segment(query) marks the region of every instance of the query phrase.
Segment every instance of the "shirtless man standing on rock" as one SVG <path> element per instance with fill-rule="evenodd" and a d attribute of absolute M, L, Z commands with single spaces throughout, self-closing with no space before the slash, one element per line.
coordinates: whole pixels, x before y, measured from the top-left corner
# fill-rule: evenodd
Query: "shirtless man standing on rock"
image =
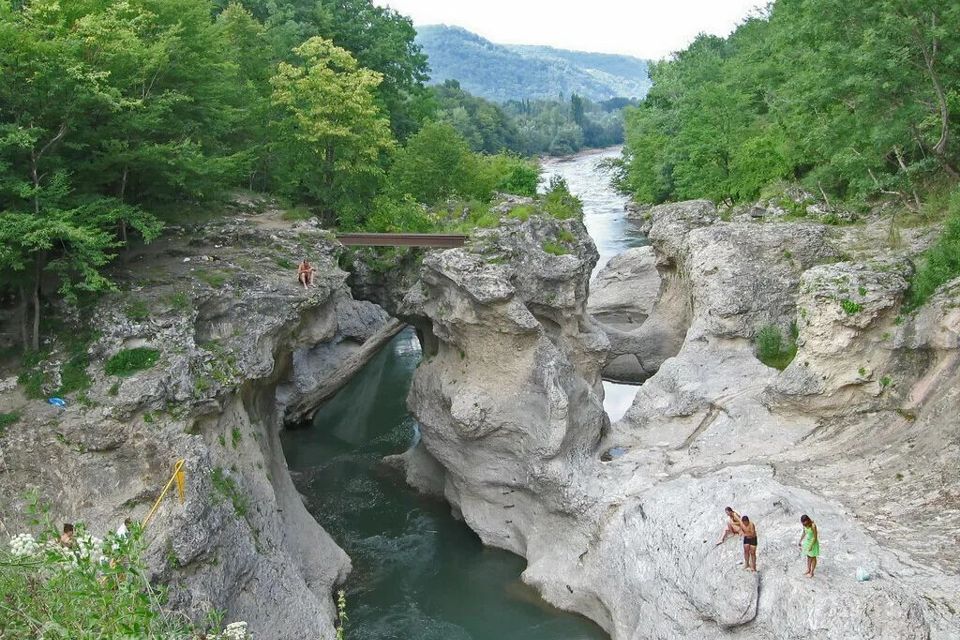
<path fill-rule="evenodd" d="M 744 558 L 745 569 L 757 572 L 756 563 L 756 553 L 758 541 L 756 528 L 755 524 L 751 522 L 748 516 L 744 515 L 741 519 L 741 532 L 743 536 Z"/>

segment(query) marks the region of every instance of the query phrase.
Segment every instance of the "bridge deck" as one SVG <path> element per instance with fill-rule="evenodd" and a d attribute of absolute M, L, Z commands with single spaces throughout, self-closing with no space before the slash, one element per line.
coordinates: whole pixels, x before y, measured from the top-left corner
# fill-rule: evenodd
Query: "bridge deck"
<path fill-rule="evenodd" d="M 344 246 L 411 246 L 441 248 L 450 248 L 463 246 L 468 236 L 461 234 L 404 233 L 339 233 L 335 236 Z"/>

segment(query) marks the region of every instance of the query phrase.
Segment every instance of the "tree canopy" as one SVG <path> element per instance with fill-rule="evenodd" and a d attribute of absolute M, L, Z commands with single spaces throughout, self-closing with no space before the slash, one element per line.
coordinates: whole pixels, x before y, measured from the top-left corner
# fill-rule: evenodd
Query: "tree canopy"
<path fill-rule="evenodd" d="M 669 60 L 652 65 L 653 88 L 643 103 L 627 112 L 626 185 L 641 201 L 652 202 L 701 197 L 730 201 L 754 199 L 766 184 L 779 178 L 798 179 L 814 192 L 843 199 L 863 200 L 886 193 L 915 205 L 924 189 L 940 179 L 956 179 L 960 156 L 953 141 L 960 81 L 960 5 L 932 0 L 776 0 L 765 16 L 748 19 L 728 38 L 703 36 Z"/>

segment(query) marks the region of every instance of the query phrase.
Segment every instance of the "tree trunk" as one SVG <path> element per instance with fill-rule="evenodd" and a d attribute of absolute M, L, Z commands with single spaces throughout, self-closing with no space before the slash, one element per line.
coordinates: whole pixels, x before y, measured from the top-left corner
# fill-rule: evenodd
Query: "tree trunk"
<path fill-rule="evenodd" d="M 25 285 L 21 283 L 19 286 L 19 303 L 20 321 L 21 341 L 23 350 L 26 351 L 30 348 L 30 339 L 28 327 L 29 308 L 27 292 Z"/>
<path fill-rule="evenodd" d="M 31 348 L 35 351 L 39 350 L 41 303 L 42 269 L 46 261 L 46 252 L 44 251 L 39 253 L 35 262 L 34 279 L 32 295 L 33 308 L 34 308 L 32 333 Z"/>
<path fill-rule="evenodd" d="M 948 102 L 943 85 L 935 66 L 939 45 L 939 41 L 935 40 L 929 49 L 926 45 L 921 44 L 921 49 L 927 74 L 933 86 L 936 97 L 940 120 L 941 132 L 939 139 L 931 149 L 947 172 L 954 178 L 960 177 L 957 169 L 951 165 L 947 157 L 947 152 L 949 141 L 949 132 L 950 115 Z"/>

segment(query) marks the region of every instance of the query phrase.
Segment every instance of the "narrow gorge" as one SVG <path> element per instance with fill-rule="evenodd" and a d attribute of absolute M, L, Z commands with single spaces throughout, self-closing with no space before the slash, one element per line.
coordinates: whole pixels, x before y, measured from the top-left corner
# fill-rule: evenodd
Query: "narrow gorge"
<path fill-rule="evenodd" d="M 890 252 L 869 228 L 780 220 L 776 209 L 759 207 L 724 221 L 712 202 L 694 201 L 626 212 L 595 167 L 604 154 L 586 154 L 546 171 L 580 172 L 597 197 L 583 191 L 586 220 L 503 216 L 499 227 L 475 231 L 464 248 L 428 252 L 406 272 L 387 279 L 341 270 L 339 243 L 313 222 L 286 223 L 268 200 L 239 201 L 233 215 L 176 232 L 128 259 L 116 275 L 129 293 L 105 298 L 91 314 L 99 333 L 91 339 L 89 400 L 60 409 L 23 398 L 14 380 L 3 381 L 0 400 L 21 407 L 24 418 L 0 438 L 0 520 L 9 531 L 25 522 L 25 488 L 42 495 L 59 521 L 85 520 L 99 533 L 147 512 L 177 458 L 187 461 L 185 501 L 167 498 L 147 532 L 151 579 L 169 586 L 170 605 L 198 620 L 217 609 L 263 638 L 336 637 L 334 591 L 346 582 L 357 638 L 605 637 L 580 616 L 556 612 L 537 599 L 592 620 L 613 640 L 652 638 L 956 638 L 960 632 L 956 544 L 960 326 L 954 281 L 912 315 L 898 315 L 911 267 L 908 252 Z M 750 515 L 760 529 L 759 574 L 743 571 L 738 540 L 715 547 L 727 503 Z M 754 337 L 769 325 L 797 333 L 797 355 L 782 372 L 759 362 Z M 804 578 L 796 542 L 802 512 L 817 518 L 824 559 L 815 580 Z M 159 351 L 159 365 L 119 379 L 103 372 L 105 361 L 133 348 Z M 290 262 L 310 254 L 319 277 L 310 291 L 291 283 Z M 615 395 L 625 414 L 611 423 L 604 396 Z M 146 318 L 128 312 L 134 298 L 150 308 Z M 612 385 L 603 378 L 643 383 L 638 387 Z M 399 486 L 405 480 L 427 498 Z"/>

